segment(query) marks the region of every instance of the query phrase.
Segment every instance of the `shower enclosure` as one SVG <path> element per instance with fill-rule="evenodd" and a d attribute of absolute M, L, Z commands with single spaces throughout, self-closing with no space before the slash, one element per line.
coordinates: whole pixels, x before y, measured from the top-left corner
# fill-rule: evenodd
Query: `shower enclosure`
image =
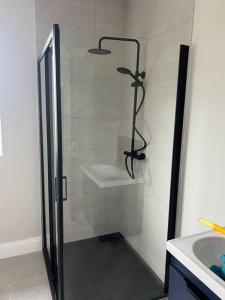
<path fill-rule="evenodd" d="M 145 0 L 141 1 L 129 0 L 36 0 L 36 11 L 40 126 L 42 197 L 42 215 L 43 251 L 53 298 L 58 300 L 96 300 L 150 300 L 164 298 L 167 292 L 169 257 L 166 252 L 166 240 L 174 237 L 175 233 L 183 118 L 189 44 L 191 40 L 192 18 L 194 1 L 190 0 L 169 0 L 165 3 L 160 0 Z"/>
<path fill-rule="evenodd" d="M 45 259 L 46 267 L 49 276 L 49 280 L 52 293 L 56 299 L 63 299 L 63 285 L 60 283 L 63 282 L 63 201 L 63 191 L 62 154 L 62 137 L 61 114 L 60 68 L 60 33 L 58 25 L 54 25 L 38 61 L 38 76 L 39 98 L 40 141 L 41 167 L 42 206 L 42 214 L 43 254 Z"/>

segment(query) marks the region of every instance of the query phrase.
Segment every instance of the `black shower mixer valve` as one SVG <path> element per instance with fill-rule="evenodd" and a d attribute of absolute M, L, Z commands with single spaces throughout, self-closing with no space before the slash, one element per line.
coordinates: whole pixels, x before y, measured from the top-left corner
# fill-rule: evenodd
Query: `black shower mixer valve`
<path fill-rule="evenodd" d="M 124 152 L 125 155 L 138 160 L 144 160 L 146 157 L 144 153 L 137 154 L 139 153 L 136 151 L 131 152 L 125 151 Z"/>
<path fill-rule="evenodd" d="M 136 87 L 143 86 L 143 82 L 138 78 L 141 77 L 139 78 L 144 79 L 146 74 L 145 71 L 140 72 L 142 73 L 137 72 L 134 77 L 135 81 L 131 83 L 132 88 L 133 87 Z"/>
<path fill-rule="evenodd" d="M 137 77 L 141 77 L 141 79 L 144 79 L 146 75 L 146 73 L 147 72 L 143 71 L 142 72 L 137 74 Z"/>

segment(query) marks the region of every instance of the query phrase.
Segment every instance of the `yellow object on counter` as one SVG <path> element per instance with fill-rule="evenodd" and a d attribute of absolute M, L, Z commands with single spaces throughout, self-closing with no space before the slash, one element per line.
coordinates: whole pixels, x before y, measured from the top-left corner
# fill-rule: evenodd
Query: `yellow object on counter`
<path fill-rule="evenodd" d="M 199 216 L 198 221 L 210 227 L 215 231 L 225 235 L 225 229 L 222 227 L 216 224 L 212 223 L 211 222 L 200 217 Z"/>

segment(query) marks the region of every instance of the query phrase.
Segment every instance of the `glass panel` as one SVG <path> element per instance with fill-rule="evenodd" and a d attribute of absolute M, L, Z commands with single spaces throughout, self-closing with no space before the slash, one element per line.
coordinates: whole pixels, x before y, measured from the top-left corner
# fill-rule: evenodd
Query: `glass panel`
<path fill-rule="evenodd" d="M 49 175 L 48 162 L 48 141 L 47 122 L 47 118 L 46 113 L 47 115 L 46 100 L 46 87 L 45 83 L 46 79 L 45 72 L 45 60 L 42 60 L 40 67 L 41 69 L 41 89 L 42 95 L 41 93 L 42 105 L 42 118 L 43 140 L 43 156 L 44 162 L 43 160 L 44 168 L 44 181 L 45 203 L 45 216 L 46 238 L 46 245 L 49 257 L 50 260 L 51 258 L 51 254 L 50 235 L 50 224 L 49 215 L 50 211 L 49 200 L 49 178 L 48 173 Z"/>
<path fill-rule="evenodd" d="M 52 47 L 51 45 L 46 55 L 47 57 L 48 65 L 47 74 L 48 78 L 47 82 L 48 86 L 48 126 L 49 134 L 48 139 L 49 145 L 48 143 L 49 149 L 49 162 L 51 170 L 49 174 L 49 185 L 51 185 L 50 203 L 51 207 L 52 221 L 52 237 L 51 235 L 52 243 L 52 269 L 54 275 L 57 270 L 57 256 L 56 254 L 58 246 L 57 235 L 57 226 L 56 228 L 57 220 L 57 210 L 56 193 L 55 182 L 56 174 L 55 175 L 56 166 L 55 168 L 57 156 L 56 158 L 54 154 L 54 149 L 56 146 L 54 132 L 54 122 L 55 114 L 53 106 L 53 66 L 53 62 Z"/>
<path fill-rule="evenodd" d="M 57 136 L 54 136 L 57 134 L 57 130 L 55 127 L 57 126 L 56 117 L 57 119 L 55 108 L 54 90 L 53 81 L 53 52 L 52 45 L 50 45 L 46 55 L 46 58 L 48 63 L 48 67 L 46 70 L 48 99 L 47 100 L 47 111 L 48 115 L 47 119 L 48 131 L 48 159 L 50 172 L 49 173 L 50 197 L 51 222 L 52 230 L 51 236 L 52 248 L 52 271 L 54 275 L 54 283 L 57 291 L 58 279 L 58 273 L 57 275 L 58 267 L 58 255 L 57 255 L 59 247 L 57 220 L 58 220 L 58 206 L 56 186 L 57 171 L 58 155 L 56 151 L 57 146 Z"/>
<path fill-rule="evenodd" d="M 58 157 L 55 156 L 56 139 L 54 135 L 57 130 L 55 130 L 55 117 L 53 93 L 53 58 L 51 44 L 46 51 L 40 65 L 41 71 L 42 112 L 43 142 L 44 187 L 45 195 L 45 219 L 46 241 L 46 246 L 50 263 L 51 274 L 54 274 L 53 278 L 56 291 L 58 290 L 58 276 L 57 272 L 58 268 L 57 253 L 59 245 L 58 244 L 59 241 L 57 237 L 57 214 L 56 187 L 55 178 L 57 177 L 56 172 L 56 165 Z"/>

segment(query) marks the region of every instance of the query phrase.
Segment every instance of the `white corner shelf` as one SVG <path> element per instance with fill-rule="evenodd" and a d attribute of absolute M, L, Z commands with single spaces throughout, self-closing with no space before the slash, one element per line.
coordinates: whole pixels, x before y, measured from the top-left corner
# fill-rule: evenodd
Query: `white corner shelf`
<path fill-rule="evenodd" d="M 82 170 L 88 178 L 94 182 L 95 184 L 101 188 L 105 188 L 112 187 L 122 186 L 134 184 L 138 184 L 143 183 L 143 178 L 139 177 L 135 179 L 131 179 L 126 170 L 121 168 L 119 165 L 113 164 L 112 165 L 108 164 L 93 164 L 89 165 L 82 165 L 81 168 Z"/>

